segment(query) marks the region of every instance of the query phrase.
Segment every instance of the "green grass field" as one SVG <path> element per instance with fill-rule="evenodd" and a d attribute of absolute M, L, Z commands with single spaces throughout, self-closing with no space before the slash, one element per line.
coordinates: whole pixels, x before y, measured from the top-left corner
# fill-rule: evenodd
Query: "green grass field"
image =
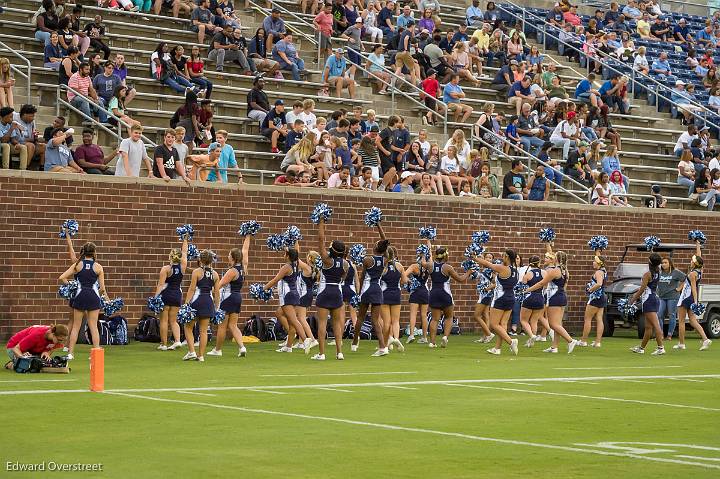
<path fill-rule="evenodd" d="M 543 354 L 538 346 L 515 357 L 504 347 L 502 357 L 490 356 L 471 336 L 452 337 L 448 349 L 431 350 L 416 344 L 383 358 L 370 358 L 375 342 L 363 341 L 359 352 L 351 353 L 346 342 L 345 361 L 313 362 L 300 351 L 279 355 L 271 343 L 248 345 L 249 357 L 237 359 L 235 344 L 226 344 L 224 357 L 206 357 L 206 363 L 180 361 L 184 351 L 158 352 L 149 342 L 105 349 L 105 393 L 89 393 L 88 346 L 79 347 L 69 375 L 3 373 L 0 377 L 3 433 L 0 443 L 3 462 L 0 477 L 120 477 L 125 478 L 264 477 L 317 478 L 437 477 L 450 478 L 604 477 L 720 477 L 720 371 L 720 345 L 699 353 L 699 340 L 690 337 L 687 350 L 660 357 L 635 355 L 627 351 L 637 341 L 629 338 L 606 338 L 601 350 L 578 348 L 575 354 Z M 7 462 L 102 463 L 103 472 L 6 472 Z"/>

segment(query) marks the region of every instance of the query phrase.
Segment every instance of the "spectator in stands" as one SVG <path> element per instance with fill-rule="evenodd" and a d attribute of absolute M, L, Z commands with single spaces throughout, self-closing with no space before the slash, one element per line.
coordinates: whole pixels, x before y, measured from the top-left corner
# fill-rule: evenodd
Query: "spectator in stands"
<path fill-rule="evenodd" d="M 252 63 L 257 71 L 265 71 L 274 76 L 275 79 L 283 79 L 282 73 L 279 70 L 279 64 L 274 60 L 268 58 L 268 53 L 266 49 L 265 30 L 261 27 L 256 30 L 255 36 L 250 41 L 248 47 L 248 61 Z"/>
<path fill-rule="evenodd" d="M 121 81 L 123 85 L 129 87 L 126 96 L 125 103 L 129 104 L 136 95 L 136 91 L 134 87 L 126 82 L 127 74 L 128 71 L 125 62 L 124 55 L 120 53 L 116 53 L 114 59 L 114 63 L 113 74 L 117 76 Z"/>
<path fill-rule="evenodd" d="M 71 104 L 85 115 L 82 125 L 92 124 L 91 120 L 94 114 L 97 114 L 99 120 L 102 124 L 107 122 L 107 116 L 102 107 L 102 101 L 93 87 L 91 79 L 89 75 L 90 71 L 90 67 L 88 63 L 82 63 L 77 72 L 73 73 L 68 82 L 67 99 Z M 93 104 L 88 100 L 93 100 Z"/>
<path fill-rule="evenodd" d="M 471 115 L 473 110 L 471 106 L 461 103 L 461 99 L 465 98 L 465 94 L 459 84 L 459 74 L 453 73 L 450 78 L 450 82 L 446 84 L 443 90 L 443 102 L 447 104 L 449 112 L 454 112 L 454 117 L 453 121 L 458 122 L 458 121 L 465 122 Z"/>
<path fill-rule="evenodd" d="M 19 122 L 14 120 L 14 110 L 10 107 L 2 107 L 0 110 L 0 148 L 2 160 L 2 168 L 6 169 L 10 168 L 10 157 L 15 154 L 19 156 L 21 170 L 26 170 L 31 157 L 28 157 L 28 149 L 23 140 L 23 129 Z"/>
<path fill-rule="evenodd" d="M 610 176 L 610 181 L 609 183 L 611 195 L 611 205 L 625 207 L 629 206 L 627 199 L 624 195 L 628 193 L 623 183 L 623 177 L 619 171 L 615 169 Z"/>
<path fill-rule="evenodd" d="M 211 0 L 210 4 L 210 8 L 215 16 L 215 24 L 222 27 L 226 25 L 230 25 L 235 29 L 239 29 L 242 27 L 240 19 L 237 16 L 233 3 L 229 0 Z"/>
<path fill-rule="evenodd" d="M 461 79 L 469 81 L 473 83 L 475 87 L 479 87 L 480 81 L 474 77 L 471 71 L 472 63 L 468 53 L 466 43 L 462 42 L 457 42 L 450 57 L 449 63 L 452 65 L 455 72 L 460 75 Z"/>
<path fill-rule="evenodd" d="M 261 125 L 261 134 L 271 140 L 271 153 L 279 153 L 278 142 L 286 137 L 288 133 L 288 130 L 286 116 L 284 110 L 284 101 L 279 99 L 275 101 L 274 108 L 269 111 L 265 117 Z"/>
<path fill-rule="evenodd" d="M 602 160 L 602 171 L 608 174 L 612 178 L 613 171 L 617 171 L 621 173 L 623 169 L 618 157 L 618 150 L 613 144 L 607 147 L 605 155 Z M 627 190 L 629 186 L 629 181 L 627 177 L 623 173 L 622 177 Z"/>
<path fill-rule="evenodd" d="M 129 130 L 133 126 L 139 126 L 140 122 L 131 118 L 125 110 L 125 96 L 128 88 L 120 84 L 116 88 L 114 93 L 107 105 L 107 110 L 113 114 L 114 118 L 109 118 L 109 123 L 116 126 L 120 123 L 116 118 L 126 125 Z"/>
<path fill-rule="evenodd" d="M 108 60 L 111 52 L 109 47 L 104 43 L 103 38 L 106 32 L 102 16 L 98 14 L 94 16 L 94 21 L 86 24 L 83 30 L 90 39 L 90 47 L 96 51 L 102 51 L 104 55 L 104 60 Z"/>
<path fill-rule="evenodd" d="M 704 87 L 710 89 L 716 88 L 720 84 L 720 80 L 717 75 L 716 67 L 709 67 L 708 71 L 702 81 Z"/>
<path fill-rule="evenodd" d="M 72 154 L 66 143 L 66 139 L 75 132 L 72 128 L 65 131 L 61 128 L 54 128 L 51 132 L 51 138 L 48 142 L 46 148 L 44 171 L 48 172 L 67 173 L 78 173 L 85 174 L 84 170 L 74 161 Z"/>
<path fill-rule="evenodd" d="M 713 211 L 715 205 L 718 200 L 720 200 L 720 169 L 715 169 L 711 170 L 708 169 L 700 174 L 706 177 L 708 182 L 707 185 L 708 190 L 698 204 L 703 207 L 707 207 L 708 211 Z"/>
<path fill-rule="evenodd" d="M 556 147 L 562 148 L 563 152 L 563 159 L 567 160 L 571 146 L 574 146 L 580 137 L 580 130 L 577 126 L 577 121 L 576 114 L 573 110 L 567 113 L 567 119 L 560 122 L 555 129 L 550 137 L 549 141 Z"/>
<path fill-rule="evenodd" d="M 677 167 L 678 173 L 677 180 L 677 184 L 688 187 L 688 196 L 690 195 L 695 185 L 696 171 L 694 166 L 692 153 L 688 148 L 682 151 Z"/>
<path fill-rule="evenodd" d="M 654 21 L 650 28 L 650 32 L 652 37 L 657 40 L 664 41 L 669 41 L 672 37 L 672 30 L 666 20 L 660 16 L 657 16 Z"/>
<path fill-rule="evenodd" d="M 211 43 L 211 48 L 208 55 L 209 59 L 216 62 L 216 71 L 220 72 L 224 72 L 224 65 L 226 61 L 231 62 L 243 63 L 240 60 L 242 54 L 244 61 L 244 69 L 243 74 L 250 75 L 250 69 L 247 60 L 242 53 L 239 46 L 233 42 L 233 28 L 229 25 L 220 31 L 214 34 Z"/>
<path fill-rule="evenodd" d="M 484 21 L 494 24 L 498 21 L 500 17 L 500 13 L 496 7 L 494 2 L 491 1 L 486 4 L 486 8 L 483 17 Z"/>
<path fill-rule="evenodd" d="M 93 129 L 84 129 L 82 133 L 82 145 L 78 146 L 73 155 L 76 162 L 87 174 L 110 175 L 115 175 L 114 168 L 107 164 L 119 156 L 119 150 L 113 150 L 106 155 L 98 145 L 93 143 L 95 134 Z"/>
<path fill-rule="evenodd" d="M 396 22 L 396 26 L 399 28 L 406 28 L 410 23 L 415 24 L 416 22 L 409 4 L 406 4 L 402 10 L 402 14 L 398 15 Z"/>
<path fill-rule="evenodd" d="M 515 81 L 510 87 L 508 91 L 508 101 L 510 105 L 515 107 L 516 115 L 519 116 L 522 108 L 522 104 L 526 102 L 533 106 L 535 99 L 530 92 L 530 88 L 531 80 L 529 76 L 525 76 L 521 81 Z"/>
<path fill-rule="evenodd" d="M 678 79 L 675 84 L 675 86 L 671 91 L 671 101 L 678 105 L 678 112 L 683 115 L 683 124 L 689 124 L 694 122 L 694 113 L 703 110 L 703 107 L 695 103 L 693 97 L 686 89 L 686 85 L 683 81 Z"/>
<path fill-rule="evenodd" d="M 34 38 L 39 41 L 42 41 L 45 45 L 49 44 L 51 32 L 57 32 L 58 26 L 59 18 L 55 11 L 53 0 L 43 0 L 39 11 L 34 18 L 36 23 Z"/>
<path fill-rule="evenodd" d="M 707 107 L 712 110 L 716 113 L 720 113 L 720 89 L 716 86 L 714 86 L 710 89 L 708 103 Z"/>
<path fill-rule="evenodd" d="M 638 50 L 633 62 L 633 69 L 645 75 L 649 75 L 650 67 L 648 61 L 646 57 L 646 48 L 642 45 Z"/>
<path fill-rule="evenodd" d="M 415 61 L 410 50 L 411 39 L 414 35 L 415 29 L 415 22 L 411 19 L 404 25 L 404 29 L 400 35 L 397 52 L 395 56 L 395 65 L 396 63 L 395 75 L 398 76 L 402 75 L 403 65 L 410 73 L 412 85 L 417 85 L 418 81 L 416 70 Z"/>
<path fill-rule="evenodd" d="M 483 23 L 483 13 L 480 7 L 480 0 L 473 0 L 471 5 L 466 10 L 466 21 L 469 26 L 476 27 L 480 27 Z"/>
<path fill-rule="evenodd" d="M 90 76 L 92 80 L 98 75 L 103 74 L 102 60 L 99 53 L 94 53 L 89 56 L 88 62 L 90 66 Z"/>
<path fill-rule="evenodd" d="M 395 4 L 393 0 L 388 0 L 385 5 L 380 10 L 377 17 L 377 23 L 383 34 L 386 40 L 390 41 L 396 34 L 396 29 L 394 19 Z"/>
<path fill-rule="evenodd" d="M 64 17 L 59 20 L 58 25 L 56 32 L 58 36 L 59 45 L 65 51 L 71 46 L 79 47 L 78 43 L 75 41 L 75 37 L 70 29 L 70 17 Z"/>
<path fill-rule="evenodd" d="M 538 164 L 534 173 L 530 177 L 528 188 L 528 195 L 527 199 L 531 201 L 547 201 L 549 197 L 550 185 L 545 175 L 545 170 L 543 165 Z"/>
<path fill-rule="evenodd" d="M 480 175 L 474 180 L 472 189 L 473 193 L 484 198 L 495 198 L 499 197 L 501 192 L 498 178 L 491 170 L 490 166 L 487 162 L 481 163 L 480 171 Z"/>
<path fill-rule="evenodd" d="M 548 10 L 545 20 L 550 24 L 558 28 L 562 28 L 564 24 L 564 14 L 559 4 L 560 3 L 556 3 L 552 9 Z"/>
<path fill-rule="evenodd" d="M 587 78 L 580 81 L 576 87 L 575 92 L 575 98 L 585 103 L 589 103 L 591 106 L 598 107 L 602 102 L 600 98 L 601 96 L 600 92 L 594 88 L 594 81 L 596 77 L 594 73 L 590 73 Z"/>
<path fill-rule="evenodd" d="M 503 180 L 502 199 L 522 200 L 527 198 L 528 194 L 524 172 L 524 165 L 520 159 L 514 158 L 511 163 L 511 170 L 505 175 Z"/>
<path fill-rule="evenodd" d="M 597 182 L 595 184 L 591 196 L 591 200 L 592 204 L 597 205 L 610 205 L 610 200 L 611 188 L 610 186 L 609 175 L 603 171 L 598 176 Z"/>
<path fill-rule="evenodd" d="M 361 65 L 361 57 L 359 52 L 363 52 L 365 49 L 362 42 L 362 29 L 363 21 L 361 17 L 357 16 L 352 24 L 344 30 L 340 36 L 348 41 L 348 48 L 347 53 L 350 64 L 349 75 L 347 76 L 354 81 L 356 68 L 355 65 Z"/>
<path fill-rule="evenodd" d="M 383 37 L 383 31 L 379 27 L 379 14 L 381 6 L 379 1 L 369 0 L 367 7 L 361 14 L 361 18 L 363 18 L 363 27 L 366 35 L 370 35 L 370 42 L 378 42 L 382 43 Z"/>
<path fill-rule="evenodd" d="M 366 65 L 366 69 L 369 71 L 370 75 L 377 79 L 378 94 L 384 95 L 388 93 L 387 89 L 390 83 L 391 78 L 389 73 L 385 69 L 385 57 L 383 53 L 384 47 L 380 44 L 375 44 L 372 52 L 368 55 L 368 59 Z"/>
<path fill-rule="evenodd" d="M 153 6 L 153 0 L 132 0 L 134 5 L 138 9 L 137 11 L 145 13 L 149 13 L 151 10 Z"/>
<path fill-rule="evenodd" d="M 423 13 L 417 24 L 417 30 L 422 33 L 427 29 L 428 34 L 436 29 L 435 21 L 432 18 L 432 10 L 426 9 Z"/>
<path fill-rule="evenodd" d="M 442 38 L 440 34 L 435 34 L 433 37 L 433 41 L 425 46 L 422 53 L 428 58 L 430 67 L 436 71 L 441 82 L 447 81 L 453 72 L 452 68 L 447 61 L 444 51 L 439 46 Z"/>
<path fill-rule="evenodd" d="M 536 156 L 539 154 L 541 148 L 545 142 L 543 139 L 544 133 L 537 123 L 537 116 L 531 114 L 532 105 L 529 103 L 523 103 L 518 121 L 517 131 L 520 137 L 521 144 L 524 150 Z"/>
<path fill-rule="evenodd" d="M 315 169 L 308 161 L 310 157 L 315 151 L 315 146 L 313 138 L 308 136 L 309 137 L 302 138 L 289 149 L 281 163 L 280 170 L 286 173 L 291 172 L 291 171 L 298 174 L 304 171 L 315 173 Z"/>
<path fill-rule="evenodd" d="M 264 18 L 262 25 L 266 36 L 266 51 L 272 51 L 274 57 L 274 44 L 286 33 L 286 29 L 284 21 L 281 17 L 281 13 L 279 9 L 273 8 L 270 15 Z"/>
<path fill-rule="evenodd" d="M 109 103 L 115 93 L 117 88 L 122 85 L 121 79 L 114 74 L 114 64 L 110 61 L 106 61 L 104 64 L 103 72 L 92 79 L 92 85 L 101 101 L 99 106 L 109 109 Z"/>
<path fill-rule="evenodd" d="M 644 40 L 655 40 L 651 33 L 651 22 L 652 20 L 647 12 L 646 12 L 642 14 L 642 18 L 636 21 L 636 31 L 640 38 Z"/>
<path fill-rule="evenodd" d="M 698 129 L 693 123 L 687 126 L 687 131 L 682 133 L 678 139 L 675 145 L 674 149 L 674 153 L 676 157 L 680 157 L 684 149 L 689 149 L 691 144 L 692 140 L 698 138 Z"/>
<path fill-rule="evenodd" d="M 214 168 L 210 170 L 206 181 L 215 182 L 228 183 L 228 171 L 231 170 L 235 171 L 239 176 L 240 181 L 242 178 L 242 174 L 241 174 L 235 157 L 235 153 L 233 147 L 226 143 L 229 135 L 226 130 L 218 130 L 216 133 L 216 137 L 217 143 L 220 149 L 220 154 L 217 163 Z M 210 148 L 207 152 L 210 153 Z"/>
<path fill-rule="evenodd" d="M 582 21 L 577 13 L 577 6 L 572 5 L 568 11 L 563 13 L 563 18 L 566 24 L 568 23 L 575 27 L 578 27 L 582 25 Z"/>
<path fill-rule="evenodd" d="M 148 173 L 148 178 L 154 178 L 152 161 L 147 154 L 142 138 L 142 126 L 136 125 L 131 128 L 130 137 L 122 140 L 119 147 L 119 156 L 115 169 L 115 176 L 132 177 L 140 177 L 140 172 L 141 164 L 144 160 Z"/>
<path fill-rule="evenodd" d="M 191 23 L 190 30 L 197 33 L 198 43 L 203 44 L 205 43 L 205 36 L 206 32 L 212 35 L 221 31 L 223 29 L 215 24 L 215 17 L 209 8 L 209 0 L 199 0 L 197 7 L 193 11 L 191 15 Z"/>
<path fill-rule="evenodd" d="M 204 75 L 204 63 L 201 57 L 199 47 L 193 45 L 190 57 L 185 63 L 184 68 L 184 73 L 191 82 L 199 86 L 204 94 L 204 98 L 209 99 L 212 93 L 213 83 Z"/>
<path fill-rule="evenodd" d="M 58 32 L 53 32 L 50 37 L 50 42 L 44 46 L 44 67 L 57 71 L 64 55 L 64 52 L 59 43 Z M 5 58 L 0 58 L 0 68 L 5 68 L 5 63 L 6 61 L 9 69 L 9 61 Z M 2 85 L 0 85 L 0 89 L 2 89 Z"/>
<path fill-rule="evenodd" d="M 511 59 L 509 65 L 505 64 L 499 69 L 491 83 L 490 88 L 496 91 L 496 96 L 504 98 L 508 96 L 510 87 L 514 84 L 513 74 L 511 70 L 512 65 L 517 66 L 517 61 Z"/>
<path fill-rule="evenodd" d="M 3 56 L 0 60 L 0 107 L 14 107 L 14 97 L 13 90 L 15 82 L 9 60 Z"/>
<path fill-rule="evenodd" d="M 611 110 L 613 112 L 619 112 L 622 114 L 628 114 L 627 106 L 628 107 L 627 103 L 622 96 L 622 90 L 626 83 L 625 77 L 620 77 L 619 75 L 615 75 L 604 82 L 599 91 L 603 103 L 607 105 Z"/>
<path fill-rule="evenodd" d="M 13 121 L 20 126 L 19 134 L 17 138 L 21 145 L 25 145 L 27 152 L 27 160 L 28 166 L 36 156 L 40 159 L 40 163 L 44 162 L 45 143 L 39 137 L 39 133 L 36 126 L 35 117 L 37 112 L 37 108 L 31 104 L 25 104 L 21 106 L 20 111 L 13 114 Z"/>
<path fill-rule="evenodd" d="M 153 11 L 155 15 L 160 15 L 163 6 L 171 10 L 173 17 L 177 18 L 181 11 L 184 16 L 190 14 L 197 5 L 191 0 L 154 0 Z"/>
<path fill-rule="evenodd" d="M 681 18 L 678 23 L 673 29 L 673 37 L 674 41 L 682 44 L 693 45 L 695 41 L 692 35 L 685 19 Z"/>
<path fill-rule="evenodd" d="M 185 103 L 177 109 L 170 121 L 171 128 L 177 129 L 182 126 L 185 134 L 182 140 L 187 146 L 192 151 L 194 139 L 202 136 L 200 122 L 200 108 L 197 101 L 197 96 L 192 90 L 187 90 L 185 97 Z"/>
<path fill-rule="evenodd" d="M 290 128 L 292 128 L 294 123 L 296 119 L 298 119 L 303 110 L 303 101 L 297 100 L 293 103 L 291 111 L 286 112 L 286 120 Z"/>
<path fill-rule="evenodd" d="M 332 14 L 332 3 L 325 3 L 323 7 L 313 20 L 313 25 L 318 35 L 319 47 L 322 53 L 323 51 L 326 57 L 331 57 L 331 39 L 333 31 L 334 18 Z"/>
<path fill-rule="evenodd" d="M 184 93 L 188 88 L 192 89 L 192 84 L 184 78 L 178 75 L 172 63 L 167 42 L 160 42 L 150 57 L 150 67 L 152 76 L 163 84 L 171 88 L 178 93 Z"/>
<path fill-rule="evenodd" d="M 291 33 L 287 33 L 284 38 L 276 43 L 272 51 L 273 59 L 279 63 L 281 69 L 284 70 L 291 71 L 294 81 L 300 81 L 300 72 L 304 72 L 305 66 L 304 61 L 299 56 L 295 45 L 293 42 L 293 36 Z"/>

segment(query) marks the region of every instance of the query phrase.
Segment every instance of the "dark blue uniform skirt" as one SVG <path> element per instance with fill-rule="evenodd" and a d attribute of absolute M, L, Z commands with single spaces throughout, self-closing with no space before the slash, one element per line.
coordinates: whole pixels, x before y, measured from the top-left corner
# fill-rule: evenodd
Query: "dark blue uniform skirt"
<path fill-rule="evenodd" d="M 343 302 L 345 303 L 349 303 L 352 298 L 356 293 L 355 292 L 351 287 L 347 285 L 343 285 L 342 288 L 342 292 Z"/>
<path fill-rule="evenodd" d="M 181 288 L 176 288 L 174 289 L 164 289 L 160 294 L 165 306 L 181 307 L 183 301 Z"/>
<path fill-rule="evenodd" d="M 657 294 L 652 293 L 648 297 L 642 304 L 642 313 L 647 313 L 658 312 L 659 308 L 659 300 Z"/>
<path fill-rule="evenodd" d="M 539 292 L 534 292 L 529 295 L 522 303 L 522 307 L 529 310 L 542 310 L 545 306 L 545 302 L 542 293 L 538 291 Z"/>
<path fill-rule="evenodd" d="M 567 305 L 567 295 L 563 292 L 558 292 L 548 299 L 548 307 L 562 307 Z"/>
<path fill-rule="evenodd" d="M 223 300 L 220 305 L 220 309 L 224 311 L 229 314 L 232 313 L 239 313 L 241 309 L 242 301 L 242 297 L 240 292 L 232 292 L 228 297 Z"/>
<path fill-rule="evenodd" d="M 409 297 L 409 303 L 414 304 L 426 305 L 429 304 L 429 292 L 427 288 L 423 286 L 421 286 L 411 293 Z"/>
<path fill-rule="evenodd" d="M 514 296 L 503 296 L 491 302 L 491 307 L 495 309 L 505 311 L 510 311 L 514 309 L 515 303 Z"/>
<path fill-rule="evenodd" d="M 371 283 L 368 287 L 362 294 L 360 300 L 361 304 L 372 305 L 379 305 L 383 304 L 383 293 L 381 288 L 379 284 L 375 283 Z"/>
<path fill-rule="evenodd" d="M 453 299 L 451 295 L 447 293 L 444 289 L 432 288 L 429 293 L 429 304 L 431 308 L 438 309 L 443 309 L 453 305 Z"/>
<path fill-rule="evenodd" d="M 196 310 L 196 318 L 210 318 L 214 317 L 215 313 L 215 308 L 213 299 L 207 295 L 200 295 L 195 300 L 190 303 L 190 306 Z"/>
<path fill-rule="evenodd" d="M 340 285 L 326 285 L 324 290 L 320 293 L 318 295 L 316 299 L 316 306 L 320 308 L 329 309 L 335 309 L 341 307 L 343 304 L 343 294 Z"/>
<path fill-rule="evenodd" d="M 607 298 L 605 294 L 604 294 L 599 298 L 597 298 L 593 299 L 588 302 L 589 305 L 598 308 L 605 308 L 607 305 Z"/>
<path fill-rule="evenodd" d="M 88 288 L 82 288 L 74 298 L 70 302 L 74 309 L 84 311 L 90 311 L 99 310 L 102 304 L 101 299 L 94 289 Z"/>
<path fill-rule="evenodd" d="M 399 288 L 393 288 L 391 289 L 386 289 L 383 293 L 383 304 L 390 305 L 397 305 L 401 304 L 401 292 Z"/>
<path fill-rule="evenodd" d="M 695 302 L 693 297 L 694 296 L 690 295 L 682 301 L 679 305 L 679 307 L 682 307 L 688 310 L 689 310 L 691 305 Z"/>

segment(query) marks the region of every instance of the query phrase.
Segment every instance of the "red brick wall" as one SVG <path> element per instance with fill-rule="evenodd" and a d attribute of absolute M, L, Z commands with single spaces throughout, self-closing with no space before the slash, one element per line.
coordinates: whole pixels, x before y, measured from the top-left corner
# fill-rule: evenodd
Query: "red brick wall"
<path fill-rule="evenodd" d="M 133 325 L 143 312 L 146 298 L 154 292 L 159 270 L 166 260 L 169 248 L 179 245 L 174 227 L 185 222 L 195 225 L 197 247 L 214 249 L 223 260 L 221 270 L 229 248 L 241 244 L 236 232 L 240 222 L 253 218 L 263 223 L 263 231 L 252 243 L 249 282 L 267 281 L 282 264 L 278 254 L 269 252 L 264 243 L 268 233 L 278 232 L 289 224 L 298 224 L 305 236 L 303 251 L 316 247 L 315 227 L 307 218 L 316 201 L 328 201 L 335 211 L 328 228 L 328 237 L 371 245 L 377 234 L 363 224 L 363 212 L 375 204 L 383 209 L 387 235 L 400 250 L 400 259 L 406 266 L 414 260 L 418 226 L 434 223 L 440 232 L 437 243 L 450 246 L 451 262 L 457 267 L 473 230 L 488 229 L 492 234 L 490 248 L 494 253 L 508 247 L 516 248 L 524 257 L 544 251 L 536 233 L 542 226 L 553 226 L 557 232 L 556 248 L 570 252 L 570 273 L 568 320 L 576 330 L 586 299 L 583 288 L 590 275 L 592 255 L 585 244 L 592 234 L 606 234 L 610 240 L 609 263 L 613 271 L 625 243 L 641 242 L 645 235 L 658 234 L 664 242 L 685 242 L 688 229 L 702 229 L 710 239 L 705 252 L 707 280 L 720 282 L 718 247 L 720 243 L 720 216 L 699 212 L 604 208 L 557 204 L 536 204 L 493 200 L 481 201 L 386 194 L 336 193 L 312 189 L 283 189 L 271 187 L 205 186 L 190 188 L 142 179 L 133 180 L 87 177 L 79 181 L 64 175 L 50 178 L 42 173 L 4 171 L 0 175 L 0 336 L 4 337 L 27 325 L 65 320 L 68 316 L 67 304 L 57 296 L 57 279 L 69 265 L 64 241 L 58 238 L 59 225 L 67 218 L 78 219 L 81 230 L 74 243 L 78 251 L 83 241 L 94 241 L 98 247 L 100 263 L 105 267 L 107 289 L 113 297 L 122 295 L 127 306 L 123 313 Z M 474 284 L 453 284 L 458 315 L 466 329 L 472 327 L 471 312 L 476 299 Z M 246 298 L 243 317 L 258 312 L 266 316 L 275 308 L 275 303 L 259 304 Z M 689 255 L 680 252 L 677 262 L 684 268 Z"/>

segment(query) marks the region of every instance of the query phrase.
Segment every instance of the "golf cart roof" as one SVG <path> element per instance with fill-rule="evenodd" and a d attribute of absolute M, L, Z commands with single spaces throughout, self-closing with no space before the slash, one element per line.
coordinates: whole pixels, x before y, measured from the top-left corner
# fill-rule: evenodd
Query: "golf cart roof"
<path fill-rule="evenodd" d="M 661 243 L 659 246 L 653 249 L 654 252 L 670 252 L 674 250 L 696 250 L 696 244 L 666 243 Z M 631 244 L 626 246 L 626 250 L 631 248 L 637 251 L 641 252 L 648 251 L 645 244 Z"/>

